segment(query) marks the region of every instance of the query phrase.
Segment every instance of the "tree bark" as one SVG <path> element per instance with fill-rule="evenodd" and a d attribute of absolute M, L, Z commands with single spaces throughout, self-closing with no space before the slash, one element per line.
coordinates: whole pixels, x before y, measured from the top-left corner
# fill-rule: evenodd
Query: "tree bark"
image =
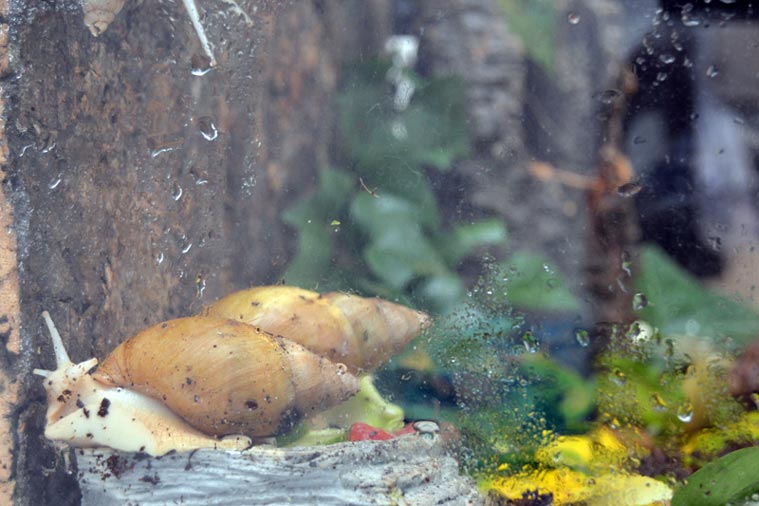
<path fill-rule="evenodd" d="M 242 452 L 219 452 L 204 450 L 187 454 L 170 455 L 157 459 L 147 459 L 135 454 L 120 454 L 107 449 L 85 450 L 78 453 L 80 467 L 79 478 L 83 494 L 82 506 L 98 506 L 106 504 L 125 504 L 129 501 L 145 506 L 172 505 L 179 501 L 185 505 L 271 505 L 336 506 L 382 504 L 442 505 L 447 506 L 482 505 L 484 501 L 470 480 L 459 475 L 456 461 L 446 454 L 439 438 L 427 439 L 421 436 L 407 436 L 387 441 L 366 441 L 335 444 L 321 447 L 284 449 L 261 447 Z"/>
<path fill-rule="evenodd" d="M 4 404 L 0 434 L 9 434 L 0 447 L 0 502 L 7 505 L 12 494 L 16 504 L 78 504 L 80 496 L 72 453 L 54 448 L 42 435 L 46 402 L 39 378 L 31 375 L 32 367 L 52 368 L 54 355 L 39 315 L 47 309 L 58 325 L 72 359 L 102 358 L 117 344 L 147 325 L 196 312 L 202 305 L 242 287 L 276 281 L 289 259 L 293 237 L 280 221 L 280 212 L 312 186 L 320 166 L 326 163 L 334 122 L 330 98 L 338 83 L 341 62 L 363 51 L 374 52 L 389 26 L 387 0 L 239 1 L 252 23 L 226 3 L 197 2 L 218 66 L 201 76 L 204 53 L 181 3 L 128 1 L 105 32 L 95 39 L 85 27 L 79 3 L 73 0 L 35 2 L 23 0 L 10 5 L 0 0 L 0 71 L 5 109 L 0 157 L 3 173 L 0 221 L 9 234 L 0 234 L 1 303 L 0 330 L 4 344 L 0 372 Z"/>

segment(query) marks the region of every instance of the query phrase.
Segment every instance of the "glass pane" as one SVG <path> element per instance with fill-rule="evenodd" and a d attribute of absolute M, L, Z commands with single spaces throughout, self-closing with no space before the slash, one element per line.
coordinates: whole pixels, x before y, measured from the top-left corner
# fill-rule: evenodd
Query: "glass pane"
<path fill-rule="evenodd" d="M 132 502 L 151 503 L 161 482 L 167 502 L 181 500 L 173 483 L 227 501 L 292 502 L 434 504 L 444 496 L 449 504 L 751 504 L 759 493 L 755 477 L 759 392 L 757 205 L 759 40 L 753 3 L 736 1 L 369 0 L 277 2 L 258 0 L 127 2 L 120 0 L 45 3 L 27 0 L 0 4 L 0 68 L 4 95 L 2 221 L 8 232 L 0 247 L 4 352 L 0 375 L 4 407 L 0 501 L 21 504 Z M 263 492 L 254 501 L 244 487 L 252 473 Z"/>

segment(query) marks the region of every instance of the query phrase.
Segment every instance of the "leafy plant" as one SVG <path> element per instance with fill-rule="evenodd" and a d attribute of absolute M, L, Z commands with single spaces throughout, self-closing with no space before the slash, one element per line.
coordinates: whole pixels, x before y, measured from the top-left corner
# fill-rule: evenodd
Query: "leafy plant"
<path fill-rule="evenodd" d="M 619 344 L 606 351 L 599 361 L 596 376 L 586 379 L 540 352 L 541 331 L 515 309 L 552 312 L 559 316 L 580 306 L 559 273 L 542 256 L 517 250 L 507 257 L 484 262 L 483 278 L 468 291 L 459 267 L 482 248 L 505 250 L 507 235 L 501 219 L 486 217 L 461 222 L 450 215 L 444 193 L 437 189 L 456 159 L 469 152 L 461 84 L 453 79 L 424 80 L 410 75 L 417 88 L 407 108 L 395 107 L 391 86 L 384 78 L 388 65 L 374 64 L 356 67 L 338 100 L 342 141 L 339 168 L 321 168 L 317 189 L 283 213 L 283 219 L 298 233 L 298 250 L 285 275 L 287 282 L 326 290 L 350 287 L 396 300 L 421 303 L 438 315 L 434 329 L 417 343 L 416 352 L 425 354 L 430 365 L 425 373 L 450 380 L 455 389 L 454 401 L 439 408 L 412 400 L 403 406 L 412 417 L 424 413 L 453 422 L 466 439 L 465 467 L 484 476 L 496 469 L 518 469 L 536 462 L 536 453 L 547 444 L 546 434 L 581 432 L 591 426 L 626 427 L 675 453 L 684 438 L 704 428 L 733 423 L 740 418 L 742 407 L 724 393 L 728 356 L 714 353 L 716 341 L 728 337 L 741 344 L 759 334 L 759 316 L 737 302 L 707 291 L 655 248 L 644 248 L 635 288 L 639 295 L 641 320 L 630 332 L 619 331 Z M 595 409 L 599 419 L 588 422 Z"/>
<path fill-rule="evenodd" d="M 649 246 L 642 249 L 640 271 L 635 284 L 637 291 L 645 295 L 648 305 L 640 311 L 641 317 L 660 329 L 663 334 L 668 336 L 685 335 L 701 336 L 707 339 L 713 339 L 725 346 L 725 338 L 729 338 L 739 344 L 745 344 L 759 335 L 759 314 L 737 301 L 718 295 L 703 288 L 699 282 L 685 272 L 657 247 Z"/>
<path fill-rule="evenodd" d="M 522 41 L 525 47 L 527 54 L 547 72 L 552 72 L 554 67 L 555 52 L 554 48 L 557 18 L 557 9 L 554 0 L 500 0 L 500 4 L 506 16 L 506 20 L 509 27 Z"/>
<path fill-rule="evenodd" d="M 412 290 L 430 308 L 438 312 L 448 311 L 464 295 L 464 284 L 456 269 L 460 262 L 480 247 L 505 244 L 506 230 L 501 220 L 489 218 L 463 223 L 446 223 L 433 185 L 435 174 L 449 170 L 455 159 L 468 153 L 469 143 L 461 82 L 451 78 L 424 80 L 415 75 L 409 75 L 416 86 L 410 105 L 400 110 L 394 103 L 392 89 L 384 77 L 390 67 L 382 62 L 354 67 L 338 100 L 342 149 L 345 165 L 351 169 L 322 168 L 315 193 L 285 211 L 282 218 L 298 232 L 298 251 L 285 275 L 287 282 L 304 286 L 335 287 L 348 278 L 357 289 L 394 299 L 407 300 Z"/>
<path fill-rule="evenodd" d="M 757 469 L 759 469 L 759 448 L 753 447 L 734 451 L 706 465 L 688 478 L 687 485 L 677 490 L 673 496 L 671 502 L 672 506 L 721 506 L 732 503 L 750 500 L 752 495 L 759 492 L 759 480 L 757 480 Z"/>

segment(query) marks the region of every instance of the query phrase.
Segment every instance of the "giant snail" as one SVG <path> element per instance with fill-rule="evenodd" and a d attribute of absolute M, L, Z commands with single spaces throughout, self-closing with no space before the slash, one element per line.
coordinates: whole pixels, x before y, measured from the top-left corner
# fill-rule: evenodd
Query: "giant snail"
<path fill-rule="evenodd" d="M 293 287 L 271 286 L 241 291 L 228 296 L 202 310 L 199 315 L 167 321 L 145 329 L 116 347 L 99 365 L 96 357 L 76 364 L 71 361 L 48 312 L 42 313 L 52 338 L 56 359 L 56 370 L 35 369 L 34 373 L 44 377 L 48 401 L 46 437 L 76 446 L 108 446 L 118 450 L 141 451 L 154 455 L 207 447 L 243 450 L 256 440 L 286 433 L 299 421 L 348 399 L 360 389 L 354 373 L 367 373 L 401 350 L 430 323 L 426 314 L 383 300 L 340 293 L 320 294 Z"/>

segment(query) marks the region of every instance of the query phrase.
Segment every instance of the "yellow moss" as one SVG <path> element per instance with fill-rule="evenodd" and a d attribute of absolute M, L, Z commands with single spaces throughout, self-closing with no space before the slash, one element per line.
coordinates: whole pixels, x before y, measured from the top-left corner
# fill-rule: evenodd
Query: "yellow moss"
<path fill-rule="evenodd" d="M 696 433 L 688 439 L 681 449 L 686 464 L 691 465 L 699 464 L 709 460 L 726 450 L 729 444 L 747 444 L 752 442 L 759 441 L 759 411 L 744 413 L 736 422 L 717 428 L 707 428 Z"/>
<path fill-rule="evenodd" d="M 645 476 L 630 474 L 614 474 L 610 473 L 594 476 L 566 468 L 562 468 L 519 473 L 507 478 L 495 480 L 485 485 L 487 489 L 495 490 L 506 498 L 514 500 L 522 498 L 523 493 L 536 490 L 540 493 L 551 493 L 556 506 L 584 503 L 588 506 L 633 506 L 666 505 L 672 496 L 672 491 L 666 484 Z"/>
<path fill-rule="evenodd" d="M 599 472 L 629 468 L 632 462 L 648 452 L 642 445 L 640 435 L 632 430 L 613 430 L 606 426 L 601 425 L 585 435 L 569 436 L 561 436 L 541 447 L 536 453 L 536 461 L 548 467 L 555 467 L 564 466 L 574 469 Z"/>

